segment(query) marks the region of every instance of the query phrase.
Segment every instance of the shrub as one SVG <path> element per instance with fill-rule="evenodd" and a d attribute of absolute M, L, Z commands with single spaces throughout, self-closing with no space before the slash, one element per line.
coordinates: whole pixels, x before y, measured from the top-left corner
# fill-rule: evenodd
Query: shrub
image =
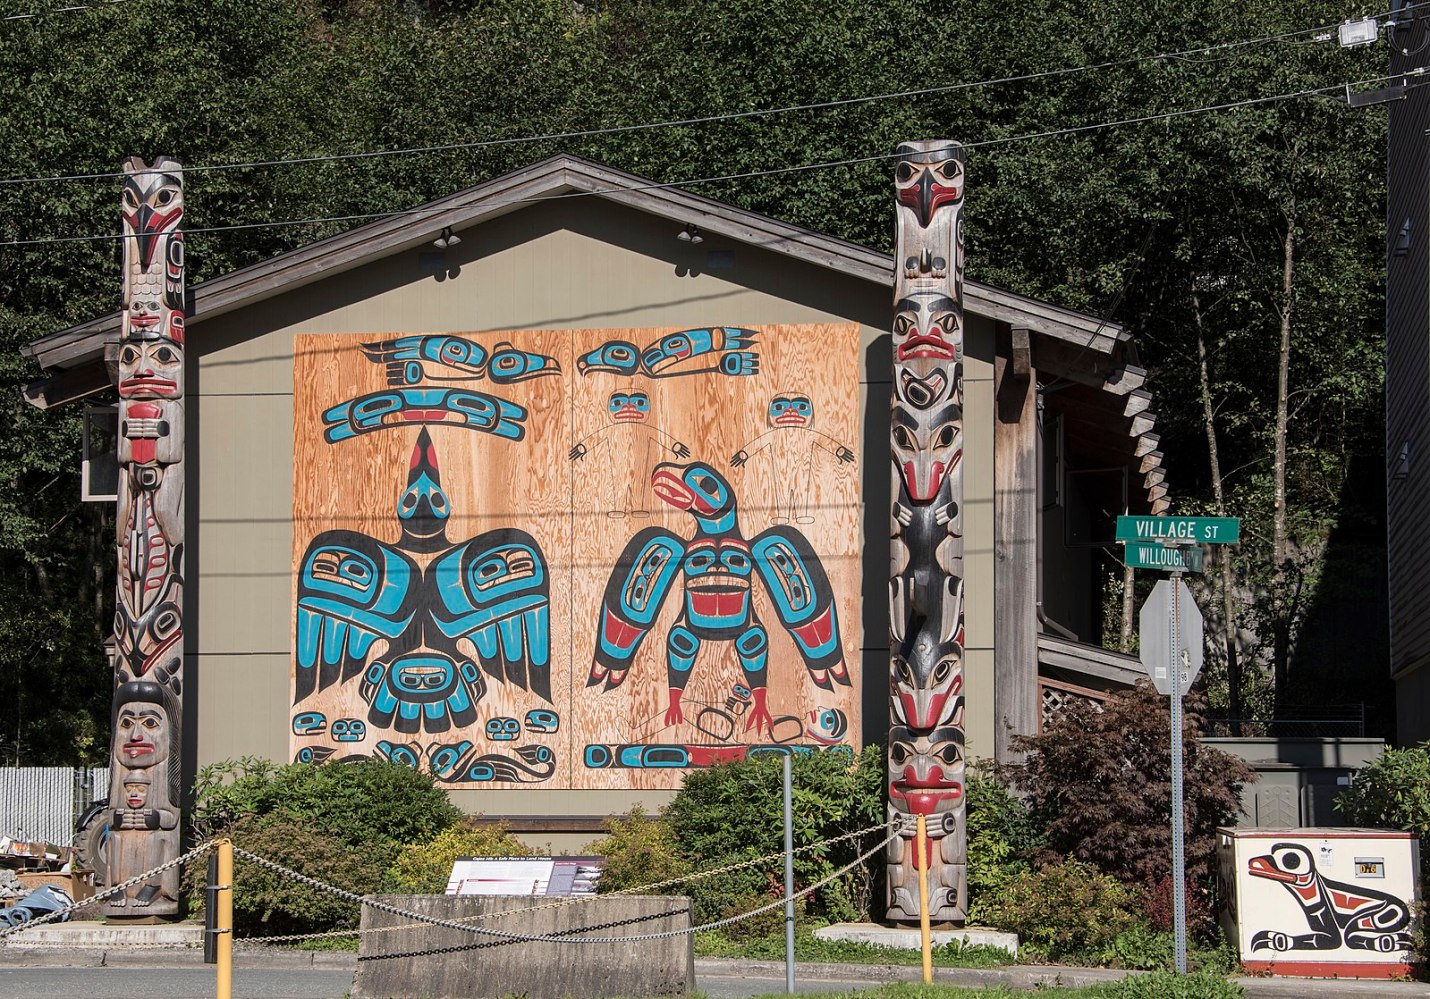
<path fill-rule="evenodd" d="M 607 820 L 608 835 L 584 846 L 585 852 L 607 858 L 600 884 L 601 892 L 621 891 L 667 881 L 689 873 L 690 869 L 679 851 L 669 825 L 659 817 L 651 817 L 638 805 L 625 815 Z M 683 888 L 672 886 L 675 894 L 683 894 Z"/>
<path fill-rule="evenodd" d="M 1121 933 L 1136 925 L 1137 894 L 1113 877 L 1102 874 L 1086 863 L 1069 859 L 1024 872 L 1009 881 L 1000 897 L 984 906 L 988 920 L 998 928 L 1018 932 L 1021 942 L 1035 952 L 1050 958 L 1105 949 Z"/>
<path fill-rule="evenodd" d="M 1041 735 L 1015 738 L 1015 747 L 1029 754 L 1024 764 L 1002 768 L 1001 773 L 1017 788 L 1026 792 L 1051 849 L 1090 863 L 1132 886 L 1170 873 L 1170 732 L 1168 699 L 1142 682 L 1135 691 L 1112 695 L 1100 708 L 1088 701 L 1076 701 L 1049 723 Z M 1184 720 L 1184 803 L 1187 876 L 1209 885 L 1216 876 L 1215 828 L 1233 823 L 1240 812 L 1239 791 L 1256 776 L 1250 766 L 1236 757 L 1201 745 L 1199 735 L 1205 698 L 1194 693 L 1186 698 Z"/>
<path fill-rule="evenodd" d="M 395 844 L 384 842 L 356 845 L 328 836 L 301 821 L 275 814 L 242 817 L 225 831 L 237 846 L 313 878 L 358 894 L 370 894 L 386 889 L 384 873 L 396 852 Z M 235 932 L 241 937 L 295 934 L 357 928 L 360 914 L 359 905 L 269 870 L 240 856 L 235 858 L 233 899 Z M 185 888 L 191 899 L 202 899 L 207 864 L 193 864 L 184 871 Z"/>
<path fill-rule="evenodd" d="M 389 872 L 389 881 L 396 890 L 421 894 L 440 894 L 445 892 L 455 860 L 459 857 L 503 857 L 532 855 L 533 851 L 512 835 L 504 823 L 481 823 L 470 817 L 446 829 L 428 842 L 411 843 L 401 847 Z"/>
<path fill-rule="evenodd" d="M 976 924 L 984 919 L 983 909 L 999 897 L 1009 882 L 1029 869 L 1028 857 L 1041 843 L 1041 837 L 1033 822 L 1028 808 L 991 774 L 970 770 L 966 777 L 967 833 L 967 880 L 969 900 L 969 920 Z"/>
<path fill-rule="evenodd" d="M 1175 960 L 1175 939 L 1172 933 L 1154 930 L 1144 925 L 1135 925 L 1117 935 L 1100 956 L 1099 963 L 1113 967 L 1135 970 L 1161 970 L 1170 968 Z"/>
<path fill-rule="evenodd" d="M 1202 972 L 1185 975 L 1177 975 L 1171 972 L 1155 972 L 1150 974 L 1129 976 L 1109 987 L 1103 995 L 1110 999 L 1239 999 L 1245 995 L 1244 990 L 1238 985 L 1212 973 Z"/>
<path fill-rule="evenodd" d="M 782 771 L 780 758 L 763 756 L 724 764 L 690 774 L 664 814 L 683 859 L 693 870 L 707 870 L 783 850 Z M 885 764 L 882 749 L 870 746 L 857 759 L 836 751 L 796 756 L 792 761 L 794 841 L 796 848 L 885 822 Z M 768 865 L 725 874 L 688 885 L 699 922 L 721 918 L 782 895 L 782 866 L 775 860 Z M 877 879 L 882 873 L 882 855 L 878 855 L 808 898 L 809 915 L 831 921 L 867 918 Z M 823 879 L 877 842 L 873 835 L 848 841 L 795 856 L 796 889 Z"/>
<path fill-rule="evenodd" d="M 380 840 L 402 844 L 426 841 L 458 820 L 461 814 L 430 775 L 380 759 L 341 763 L 275 765 L 269 761 L 248 757 L 213 764 L 200 770 L 195 783 L 194 828 L 201 837 L 214 835 L 246 816 L 280 815 L 304 824 L 309 828 L 351 844 L 373 843 Z"/>
<path fill-rule="evenodd" d="M 1415 833 L 1423 843 L 1430 844 L 1430 741 L 1415 747 L 1388 748 L 1374 761 L 1354 774 L 1350 786 L 1335 799 L 1335 806 L 1351 824 L 1366 827 L 1403 829 Z"/>
<path fill-rule="evenodd" d="M 1173 931 L 1175 922 L 1174 881 L 1170 873 L 1159 877 L 1149 876 L 1142 885 L 1142 912 L 1151 929 L 1166 932 Z M 1186 887 L 1185 898 L 1187 927 L 1192 934 L 1206 941 L 1215 940 L 1219 932 L 1211 900 L 1211 892 L 1207 886 L 1190 882 Z"/>

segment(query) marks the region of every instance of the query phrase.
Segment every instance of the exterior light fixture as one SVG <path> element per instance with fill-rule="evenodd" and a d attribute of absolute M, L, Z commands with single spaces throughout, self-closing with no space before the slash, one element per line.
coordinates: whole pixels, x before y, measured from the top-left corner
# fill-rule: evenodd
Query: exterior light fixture
<path fill-rule="evenodd" d="M 677 235 L 677 239 L 694 244 L 698 244 L 703 242 L 703 238 L 697 226 L 693 225 L 688 225 Z"/>
<path fill-rule="evenodd" d="M 1368 17 L 1357 21 L 1347 21 L 1339 26 L 1339 42 L 1342 48 L 1347 48 L 1375 43 L 1379 37 L 1379 23 L 1374 17 Z"/>
<path fill-rule="evenodd" d="M 1410 446 L 1409 442 L 1403 443 L 1396 461 L 1396 466 L 1392 474 L 1392 480 L 1399 481 L 1408 478 L 1410 471 Z"/>
<path fill-rule="evenodd" d="M 438 238 L 434 240 L 432 245 L 440 249 L 444 250 L 457 245 L 462 242 L 461 237 L 454 234 L 451 227 L 448 226 L 443 228 Z"/>

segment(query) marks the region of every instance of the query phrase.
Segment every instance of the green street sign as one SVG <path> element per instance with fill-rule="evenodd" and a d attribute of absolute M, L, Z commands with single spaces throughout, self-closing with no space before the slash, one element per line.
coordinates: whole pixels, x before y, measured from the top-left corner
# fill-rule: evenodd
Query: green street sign
<path fill-rule="evenodd" d="M 1128 542 L 1124 548 L 1125 564 L 1132 568 L 1153 569 L 1171 572 L 1203 572 L 1204 552 L 1200 546 L 1165 546 L 1157 543 L 1139 542 Z"/>
<path fill-rule="evenodd" d="M 1239 518 L 1207 517 L 1141 516 L 1118 516 L 1115 539 L 1119 542 L 1155 542 L 1217 544 L 1233 544 L 1239 541 Z"/>

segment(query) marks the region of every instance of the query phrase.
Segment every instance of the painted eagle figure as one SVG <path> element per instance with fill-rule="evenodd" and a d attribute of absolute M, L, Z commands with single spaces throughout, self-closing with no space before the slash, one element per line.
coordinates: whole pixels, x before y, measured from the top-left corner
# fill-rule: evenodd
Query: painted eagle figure
<path fill-rule="evenodd" d="M 550 699 L 549 575 L 546 560 L 534 537 L 518 529 L 497 529 L 453 545 L 445 534 L 452 507 L 442 486 L 435 448 L 425 428 L 414 447 L 407 483 L 395 509 L 401 537 L 391 544 L 352 530 L 333 530 L 315 536 L 302 559 L 297 601 L 295 705 L 317 691 L 359 677 L 371 724 L 403 733 L 440 733 L 474 724 L 486 684 L 481 672 Z"/>
<path fill-rule="evenodd" d="M 684 593 L 681 613 L 665 638 L 669 695 L 666 725 L 684 721 L 681 698 L 702 646 L 709 642 L 733 641 L 753 701 L 745 727 L 766 733 L 773 721 L 766 703 L 768 635 L 752 604 L 752 579 L 758 578 L 767 591 L 780 625 L 789 633 L 814 683 L 824 689 L 851 684 L 844 660 L 832 587 L 820 560 L 802 533 L 787 526 L 774 526 L 748 541 L 739 529 L 736 498 L 729 482 L 707 463 L 686 464 L 662 463 L 652 471 L 652 488 L 659 500 L 692 516 L 696 532 L 687 539 L 658 526 L 638 532 L 626 546 L 605 586 L 593 662 L 587 685 L 618 686 L 624 680 L 641 645 L 678 580 Z"/>

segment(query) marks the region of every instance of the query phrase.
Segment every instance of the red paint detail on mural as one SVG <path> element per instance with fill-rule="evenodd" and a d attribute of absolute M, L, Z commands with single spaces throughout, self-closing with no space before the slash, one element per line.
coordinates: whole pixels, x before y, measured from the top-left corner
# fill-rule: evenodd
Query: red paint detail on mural
<path fill-rule="evenodd" d="M 618 619 L 608 608 L 605 613 L 603 630 L 606 641 L 618 648 L 624 649 L 630 648 L 642 633 L 641 630 L 626 624 Z"/>
<path fill-rule="evenodd" d="M 719 763 L 736 761 L 744 759 L 747 753 L 747 746 L 700 746 L 693 745 L 685 747 L 689 755 L 690 766 L 707 767 Z"/>
<path fill-rule="evenodd" d="M 748 599 L 748 589 L 744 587 L 722 586 L 703 586 L 698 588 L 693 586 L 688 588 L 691 606 L 695 613 L 706 618 L 744 620 Z"/>
<path fill-rule="evenodd" d="M 794 628 L 795 632 L 806 645 L 811 648 L 820 648 L 830 641 L 833 631 L 833 605 L 808 624 Z"/>

